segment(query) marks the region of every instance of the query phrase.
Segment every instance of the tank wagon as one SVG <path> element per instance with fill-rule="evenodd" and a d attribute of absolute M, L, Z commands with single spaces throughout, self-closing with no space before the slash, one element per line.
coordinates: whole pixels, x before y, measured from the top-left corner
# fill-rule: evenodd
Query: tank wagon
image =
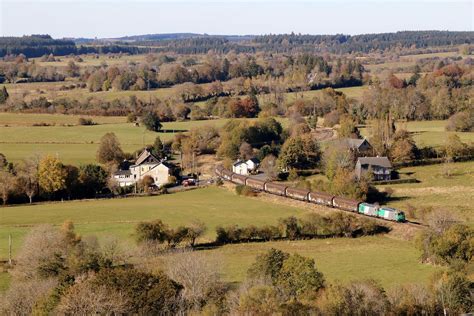
<path fill-rule="evenodd" d="M 246 185 L 256 190 L 263 191 L 269 193 L 294 199 L 327 206 L 347 211 L 354 212 L 370 216 L 392 221 L 402 222 L 406 221 L 404 212 L 393 208 L 385 207 L 380 207 L 376 205 L 363 202 L 322 192 L 310 192 L 309 190 L 290 187 L 284 184 L 264 180 L 237 174 L 227 169 L 220 165 L 215 167 L 216 175 L 228 181 L 238 184 Z"/>
<path fill-rule="evenodd" d="M 360 202 L 355 200 L 342 197 L 335 196 L 333 199 L 333 207 L 348 211 L 355 212 L 357 213 Z"/>
<path fill-rule="evenodd" d="M 282 196 L 286 196 L 286 188 L 289 187 L 283 184 L 279 184 L 274 182 L 268 182 L 266 183 L 265 184 L 265 190 L 266 192 Z"/>
<path fill-rule="evenodd" d="M 310 192 L 309 190 L 296 188 L 291 187 L 287 187 L 286 192 L 286 196 L 294 199 L 304 201 L 308 201 L 308 195 Z"/>
<path fill-rule="evenodd" d="M 254 189 L 262 191 L 265 191 L 265 185 L 266 181 L 265 180 L 249 177 L 248 177 L 246 181 L 246 185 Z"/>
<path fill-rule="evenodd" d="M 334 195 L 322 192 L 310 192 L 308 197 L 310 202 L 322 205 L 333 207 L 333 201 Z"/>
<path fill-rule="evenodd" d="M 240 174 L 233 173 L 231 176 L 232 182 L 243 185 L 247 184 L 246 183 L 246 181 L 248 177 L 243 175 L 238 175 Z"/>

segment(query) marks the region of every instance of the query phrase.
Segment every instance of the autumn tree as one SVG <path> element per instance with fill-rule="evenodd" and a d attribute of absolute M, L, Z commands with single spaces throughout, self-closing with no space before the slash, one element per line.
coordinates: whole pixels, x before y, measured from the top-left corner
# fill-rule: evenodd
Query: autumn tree
<path fill-rule="evenodd" d="M 264 172 L 267 178 L 271 180 L 275 180 L 277 178 L 278 174 L 277 159 L 274 155 L 270 154 L 269 154 L 262 160 L 259 169 L 263 172 Z"/>
<path fill-rule="evenodd" d="M 67 75 L 71 77 L 75 77 L 79 76 L 80 72 L 79 73 L 80 68 L 74 61 L 70 60 L 67 65 L 65 70 Z"/>
<path fill-rule="evenodd" d="M 472 299 L 472 281 L 469 280 L 467 276 L 460 272 L 446 271 L 445 272 L 439 273 L 432 283 L 432 287 L 435 293 L 438 304 L 443 310 L 445 315 L 454 315 L 467 313 L 471 312 L 474 306 L 474 303 Z"/>
<path fill-rule="evenodd" d="M 113 163 L 117 164 L 121 162 L 124 158 L 124 154 L 119 143 L 118 139 L 114 133 L 111 132 L 107 133 L 101 138 L 100 145 L 96 154 L 98 162 L 103 163 Z"/>
<path fill-rule="evenodd" d="M 39 159 L 35 158 L 29 158 L 31 159 L 24 160 L 17 166 L 18 180 L 20 184 L 22 189 L 28 197 L 31 204 L 34 196 L 38 193 L 38 185 L 39 187 L 38 179 L 39 163 Z"/>
<path fill-rule="evenodd" d="M 454 134 L 450 134 L 447 139 L 444 147 L 445 155 L 446 160 L 451 161 L 456 157 L 459 156 L 463 155 L 464 149 L 465 151 L 466 146 L 460 139 L 458 135 Z"/>
<path fill-rule="evenodd" d="M 253 150 L 252 146 L 248 143 L 246 142 L 244 142 L 240 145 L 239 150 L 240 158 L 245 161 L 249 159 L 254 157 Z"/>
<path fill-rule="evenodd" d="M 360 137 L 360 133 L 358 129 L 355 121 L 351 116 L 347 115 L 343 115 L 340 119 L 340 126 L 338 130 L 337 131 L 338 137 L 343 138 L 358 138 Z"/>
<path fill-rule="evenodd" d="M 377 119 L 372 122 L 370 129 L 370 142 L 376 152 L 379 156 L 385 156 L 389 148 L 391 140 L 395 131 L 395 124 L 393 119 L 389 116 L 385 117 L 387 118 L 381 119 Z"/>
<path fill-rule="evenodd" d="M 46 155 L 48 156 L 43 157 L 39 164 L 38 173 L 38 179 L 39 185 L 42 190 L 47 193 L 52 194 L 56 192 L 65 188 L 66 180 L 66 173 L 63 165 L 59 159 L 54 157 L 50 155 Z"/>
<path fill-rule="evenodd" d="M 154 184 L 155 183 L 153 177 L 149 176 L 151 175 L 146 175 L 139 181 L 139 185 L 142 189 L 143 188 L 144 193 L 145 192 L 149 192 L 150 189 Z"/>
<path fill-rule="evenodd" d="M 390 158 L 395 162 L 404 162 L 413 160 L 416 156 L 417 148 L 414 140 L 410 133 L 405 130 L 399 130 L 394 134 L 392 142 L 390 146 L 389 153 Z"/>
<path fill-rule="evenodd" d="M 182 295 L 188 304 L 194 309 L 198 310 L 209 300 L 220 284 L 220 266 L 219 261 L 214 258 L 206 256 L 199 252 L 194 251 L 192 252 L 186 252 L 182 254 L 178 254 L 169 259 L 166 266 L 166 274 L 173 280 L 183 286 Z"/>
<path fill-rule="evenodd" d="M 352 170 L 354 166 L 354 159 L 355 161 L 354 153 L 341 143 L 337 143 L 330 146 L 324 151 L 323 156 L 323 169 L 326 176 L 331 180 L 333 179 L 339 167 L 348 170 Z"/>
<path fill-rule="evenodd" d="M 347 284 L 334 284 L 325 289 L 318 301 L 322 313 L 326 315 L 385 315 L 389 308 L 389 303 L 386 295 L 382 287 L 373 280 L 368 280 L 364 281 L 354 281 Z"/>
<path fill-rule="evenodd" d="M 9 172 L 5 170 L 0 170 L 0 192 L 3 205 L 6 205 L 9 197 L 10 195 L 13 191 L 15 187 L 15 185 L 16 179 L 14 175 Z"/>
<path fill-rule="evenodd" d="M 310 168 L 316 166 L 320 159 L 321 154 L 319 146 L 317 142 L 313 139 L 311 135 L 305 135 L 301 136 L 297 136 L 289 138 L 283 145 L 279 156 L 278 163 L 281 169 L 296 168 Z"/>

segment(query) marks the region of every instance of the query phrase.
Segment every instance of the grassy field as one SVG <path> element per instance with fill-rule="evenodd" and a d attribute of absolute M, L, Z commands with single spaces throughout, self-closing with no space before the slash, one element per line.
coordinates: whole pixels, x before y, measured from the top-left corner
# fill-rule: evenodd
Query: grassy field
<path fill-rule="evenodd" d="M 289 253 L 298 253 L 304 256 L 314 258 L 317 267 L 325 276 L 328 281 L 336 281 L 346 282 L 351 280 L 372 278 L 378 281 L 385 287 L 389 287 L 399 284 L 421 282 L 426 283 L 437 268 L 419 263 L 419 253 L 411 242 L 402 242 L 386 237 L 364 237 L 355 239 L 343 238 L 320 240 L 296 241 L 286 241 L 232 245 L 228 245 L 217 249 L 204 251 L 211 258 L 215 258 L 222 263 L 222 272 L 225 280 L 232 282 L 240 282 L 245 278 L 248 267 L 254 262 L 257 255 L 273 247 Z"/>
<path fill-rule="evenodd" d="M 61 98 L 67 98 L 79 100 L 85 100 L 90 97 L 110 101 L 117 99 L 127 98 L 133 95 L 142 100 L 148 101 L 151 97 L 162 99 L 173 96 L 175 93 L 175 88 L 163 88 L 147 91 L 117 91 L 91 92 L 86 88 L 78 88 L 70 90 L 59 90 L 62 86 L 77 83 L 74 81 L 67 81 L 63 82 L 56 82 L 44 83 L 40 82 L 36 83 L 27 83 L 5 84 L 6 87 L 10 96 L 19 98 L 27 102 L 42 96 L 50 100 Z"/>
<path fill-rule="evenodd" d="M 399 170 L 401 177 L 414 177 L 421 182 L 419 183 L 401 184 L 380 186 L 381 189 L 388 187 L 394 189 L 393 200 L 389 205 L 406 210 L 408 204 L 412 205 L 417 209 L 423 207 L 430 206 L 436 209 L 444 209 L 450 211 L 459 219 L 467 222 L 472 225 L 474 224 L 474 162 L 470 162 L 454 163 L 449 166 L 442 164 L 404 168 Z M 448 168 L 452 176 L 446 177 L 445 175 L 446 168 Z"/>
<path fill-rule="evenodd" d="M 312 90 L 308 91 L 301 92 L 295 93 L 285 93 L 285 102 L 291 102 L 303 98 L 303 99 L 310 100 L 318 96 L 322 93 L 322 90 Z M 348 98 L 352 98 L 360 100 L 362 97 L 363 93 L 367 88 L 367 86 L 359 86 L 355 87 L 351 87 L 334 89 L 344 93 Z M 268 94 L 269 95 L 258 95 L 259 102 L 273 101 L 272 95 Z"/>
<path fill-rule="evenodd" d="M 125 152 L 132 152 L 148 144 L 152 144 L 158 134 L 162 140 L 168 140 L 173 138 L 176 132 L 189 130 L 194 127 L 211 126 L 222 127 L 229 119 L 198 121 L 170 122 L 163 123 L 163 128 L 172 132 L 158 133 L 148 131 L 143 127 L 137 127 L 130 123 L 125 123 L 126 119 L 122 117 L 90 117 L 96 122 L 101 124 L 92 126 L 62 126 L 66 124 L 77 124 L 78 116 L 39 114 L 22 114 L 0 113 L 0 152 L 6 155 L 9 161 L 16 161 L 37 154 L 41 155 L 48 154 L 57 155 L 63 162 L 75 165 L 94 162 L 96 152 L 100 142 L 100 138 L 107 132 L 115 132 Z M 36 123 L 57 124 L 53 126 L 31 126 Z"/>
<path fill-rule="evenodd" d="M 5 272 L 1 272 L 0 270 L 0 293 L 4 291 L 9 288 L 10 280 L 11 278 L 9 274 Z"/>
<path fill-rule="evenodd" d="M 208 230 L 203 240 L 213 240 L 216 226 L 221 225 L 239 224 L 244 225 L 252 224 L 259 225 L 276 223 L 278 218 L 294 215 L 302 215 L 306 212 L 291 207 L 252 200 L 244 197 L 240 197 L 229 191 L 219 188 L 211 187 L 209 188 L 161 196 L 119 199 L 62 202 L 33 205 L 25 205 L 0 208 L 0 258 L 6 256 L 8 234 L 13 234 L 14 240 L 14 251 L 18 249 L 23 235 L 34 225 L 42 223 L 60 224 L 67 220 L 72 220 L 75 224 L 78 231 L 83 234 L 95 234 L 99 236 L 114 234 L 126 240 L 131 241 L 134 227 L 139 221 L 156 219 L 158 218 L 173 226 L 188 224 L 198 219 L 206 223 Z"/>
<path fill-rule="evenodd" d="M 418 60 L 422 59 L 435 58 L 439 58 L 441 59 L 451 57 L 460 57 L 465 58 L 465 56 L 461 55 L 457 49 L 456 51 L 448 52 L 431 53 L 410 55 L 400 56 L 398 61 L 387 61 L 383 63 L 377 64 L 367 64 L 363 67 L 373 73 L 377 73 L 386 70 L 395 71 L 398 69 L 405 69 L 409 67 L 414 66 Z"/>
<path fill-rule="evenodd" d="M 444 145 L 449 135 L 453 134 L 457 134 L 463 142 L 474 142 L 474 132 L 447 132 L 445 129 L 447 122 L 446 120 L 442 121 L 438 120 L 436 121 L 417 121 L 407 122 L 397 124 L 397 126 L 405 129 L 412 133 L 417 146 L 421 147 L 428 146 L 439 147 Z M 362 135 L 366 137 L 370 137 L 370 128 L 366 127 L 360 129 Z"/>
<path fill-rule="evenodd" d="M 29 206 L 25 205 L 0 208 L 0 258 L 6 258 L 8 234 L 12 234 L 14 255 L 18 250 L 26 233 L 36 224 L 47 223 L 59 225 L 66 220 L 72 220 L 81 235 L 95 234 L 99 239 L 112 235 L 118 237 L 126 248 L 132 248 L 134 244 L 134 228 L 137 222 L 145 220 L 160 219 L 172 226 L 183 225 L 198 219 L 206 223 L 208 229 L 201 241 L 214 240 L 216 226 L 236 224 L 243 225 L 275 224 L 279 218 L 294 215 L 300 217 L 310 212 L 283 205 L 274 204 L 238 196 L 228 190 L 212 187 L 202 189 L 162 196 L 106 200 L 61 202 Z M 318 269 L 323 272 L 329 281 L 339 280 L 344 282 L 352 279 L 373 278 L 385 286 L 411 282 L 426 282 L 436 269 L 431 266 L 419 264 L 419 255 L 412 242 L 398 240 L 383 236 L 353 239 L 341 238 L 308 241 L 257 243 L 234 245 L 203 251 L 206 255 L 223 261 L 223 279 L 232 282 L 238 282 L 244 279 L 247 268 L 255 259 L 256 255 L 273 247 L 292 253 L 296 252 L 309 257 L 315 258 Z M 0 290 L 6 287 L 9 279 L 7 275 L 0 273 Z M 169 257 L 165 256 L 157 259 L 161 263 Z"/>
<path fill-rule="evenodd" d="M 10 113 L 0 112 L 0 126 L 31 126 L 42 123 L 53 125 L 77 125 L 79 118 L 88 118 L 92 119 L 95 123 L 102 124 L 111 124 L 126 123 L 127 120 L 126 117 L 102 116 L 71 115 L 55 114 L 22 113 Z"/>

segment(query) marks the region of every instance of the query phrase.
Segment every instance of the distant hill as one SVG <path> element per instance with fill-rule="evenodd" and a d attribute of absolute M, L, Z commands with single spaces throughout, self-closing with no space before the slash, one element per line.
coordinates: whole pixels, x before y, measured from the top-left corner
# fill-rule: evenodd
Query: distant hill
<path fill-rule="evenodd" d="M 91 53 L 128 53 L 133 54 L 151 52 L 172 52 L 180 54 L 202 54 L 211 51 L 218 53 L 226 53 L 232 51 L 250 53 L 261 51 L 282 53 L 301 52 L 312 52 L 317 53 L 328 52 L 333 53 L 372 52 L 376 51 L 381 52 L 397 48 L 413 49 L 411 48 L 424 49 L 430 47 L 442 47 L 474 43 L 474 32 L 426 31 L 401 31 L 403 32 L 372 34 L 352 35 L 337 34 L 333 35 L 284 34 L 254 35 L 213 35 L 193 33 L 174 33 L 137 35 L 114 38 L 91 39 L 85 38 L 54 39 L 47 35 L 35 35 L 19 37 L 0 37 L 0 57 L 10 54 L 16 55 L 23 54 L 29 57 L 37 57 L 47 54 L 61 55 Z"/>

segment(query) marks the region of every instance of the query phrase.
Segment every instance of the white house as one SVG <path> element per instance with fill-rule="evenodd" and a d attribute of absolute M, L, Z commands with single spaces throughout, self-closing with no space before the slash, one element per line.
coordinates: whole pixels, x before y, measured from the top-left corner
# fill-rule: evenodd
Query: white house
<path fill-rule="evenodd" d="M 135 164 L 130 166 L 128 170 L 119 170 L 113 174 L 113 177 L 121 187 L 129 186 L 134 184 L 142 179 L 146 176 L 153 178 L 155 185 L 160 186 L 168 183 L 169 176 L 172 175 L 173 167 L 165 161 L 159 159 L 146 149 L 145 149 L 136 160 Z"/>
<path fill-rule="evenodd" d="M 233 172 L 238 174 L 245 175 L 253 174 L 258 172 L 259 162 L 259 160 L 255 158 L 252 158 L 246 161 L 237 160 L 232 166 Z"/>

